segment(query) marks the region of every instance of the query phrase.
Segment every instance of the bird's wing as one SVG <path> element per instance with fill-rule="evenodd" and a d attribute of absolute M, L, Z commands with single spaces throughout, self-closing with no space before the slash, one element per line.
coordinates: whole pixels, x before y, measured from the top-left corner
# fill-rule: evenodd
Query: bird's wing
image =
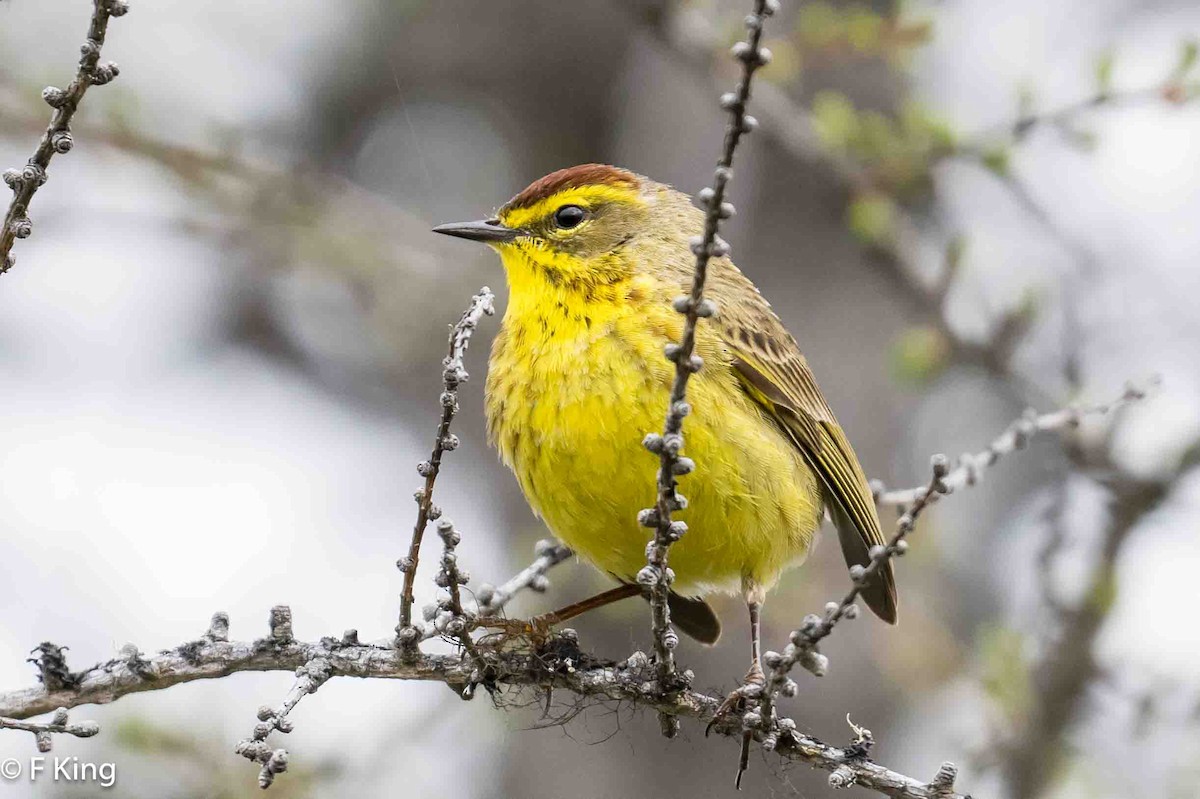
<path fill-rule="evenodd" d="M 748 279 L 732 267 L 718 271 L 713 287 L 719 310 L 713 327 L 719 330 L 724 344 L 732 353 L 732 366 L 748 395 L 754 399 L 792 440 L 823 485 L 825 501 L 838 532 L 846 564 L 868 565 L 871 547 L 885 543 L 867 479 L 850 444 L 821 393 L 799 346 Z M 888 560 L 877 579 L 862 592 L 863 598 L 876 615 L 890 624 L 896 622 L 897 598 L 892 566 Z"/>

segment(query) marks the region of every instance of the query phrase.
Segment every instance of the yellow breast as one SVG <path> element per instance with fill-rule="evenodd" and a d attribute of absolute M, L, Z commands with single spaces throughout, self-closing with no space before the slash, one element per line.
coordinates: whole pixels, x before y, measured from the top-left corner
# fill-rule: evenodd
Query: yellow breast
<path fill-rule="evenodd" d="M 594 565 L 620 579 L 631 580 L 645 563 L 645 548 L 652 532 L 636 524 L 637 511 L 654 503 L 658 460 L 640 446 L 644 434 L 662 429 L 673 368 L 662 356 L 663 345 L 678 338 L 681 320 L 660 298 L 654 286 L 623 287 L 618 290 L 640 302 L 586 303 L 555 286 L 516 286 L 492 353 L 487 384 L 488 433 L 504 462 L 513 470 L 530 504 L 557 537 Z M 688 523 L 689 533 L 671 549 L 669 558 L 679 593 L 698 595 L 714 590 L 738 590 L 747 579 L 769 588 L 785 566 L 802 559 L 820 522 L 822 509 L 815 478 L 791 443 L 743 392 L 716 337 L 701 334 L 698 346 L 706 366 L 690 383 L 689 400 L 695 411 L 685 422 L 685 453 L 697 462 L 696 471 L 680 479 L 680 490 L 690 502 L 676 517 Z"/>

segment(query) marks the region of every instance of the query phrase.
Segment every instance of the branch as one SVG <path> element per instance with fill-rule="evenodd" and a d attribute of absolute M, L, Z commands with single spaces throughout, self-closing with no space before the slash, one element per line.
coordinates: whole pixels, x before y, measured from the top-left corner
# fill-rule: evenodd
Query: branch
<path fill-rule="evenodd" d="M 1079 603 L 1071 608 L 1060 603 L 1056 610 L 1056 632 L 1048 643 L 1042 661 L 1029 665 L 1033 695 L 1029 701 L 1029 718 L 999 747 L 1005 776 L 1013 796 L 1040 796 L 1053 777 L 1059 763 L 1061 736 L 1075 719 L 1088 687 L 1100 674 L 1093 652 L 1093 645 L 1108 615 L 1114 590 L 1116 562 L 1131 534 L 1143 517 L 1159 506 L 1169 491 L 1170 483 L 1129 481 L 1113 489 L 1110 505 L 1110 517 L 1103 534 L 1098 561 L 1089 574 Z"/>
<path fill-rule="evenodd" d="M 773 83 L 763 83 L 756 87 L 755 99 L 756 115 L 762 123 L 760 129 L 768 139 L 795 160 L 808 167 L 814 167 L 828 175 L 852 197 L 868 197 L 879 193 L 870 172 L 855 160 L 823 145 L 811 112 L 790 98 L 783 89 Z M 951 328 L 942 315 L 942 294 L 932 290 L 923 265 L 920 227 L 916 220 L 894 203 L 889 210 L 889 224 L 887 234 L 870 242 L 870 249 L 901 292 L 923 316 L 927 317 L 952 346 L 953 353 L 963 361 L 978 363 L 995 372 L 1000 360 L 983 345 L 964 339 Z M 620 0 L 619 4 L 644 25 L 646 29 L 664 48 L 667 55 L 708 81 L 712 64 L 711 53 L 720 48 L 723 33 L 714 27 L 699 30 L 697 25 L 688 25 L 689 38 L 682 35 L 660 3 L 646 0 Z"/>
<path fill-rule="evenodd" d="M 64 91 L 52 86 L 43 90 L 42 97 L 55 110 L 38 147 L 23 169 L 8 169 L 3 174 L 4 181 L 15 193 L 8 207 L 0 233 L 0 274 L 7 272 L 16 262 L 10 251 L 16 239 L 28 237 L 32 232 L 32 223 L 28 216 L 28 208 L 37 190 L 46 182 L 48 166 L 56 153 L 68 153 L 73 145 L 70 124 L 83 97 L 90 86 L 108 84 L 120 73 L 114 62 L 98 63 L 110 17 L 121 17 L 130 9 L 126 0 L 93 0 L 94 7 L 87 38 L 81 49 L 81 57 L 75 78 Z"/>
<path fill-rule="evenodd" d="M 340 638 L 327 637 L 313 643 L 299 642 L 291 635 L 290 612 L 285 606 L 272 609 L 271 633 L 265 638 L 251 641 L 227 641 L 228 618 L 219 612 L 206 635 L 148 659 L 124 655 L 81 672 L 76 686 L 51 689 L 41 686 L 0 694 L 0 714 L 15 721 L 62 708 L 112 702 L 123 696 L 241 672 L 291 671 L 298 674 L 295 684 L 279 708 L 261 708 L 254 736 L 239 744 L 239 752 L 261 764 L 260 785 L 287 768 L 286 750 L 272 749 L 264 743 L 271 732 L 292 729 L 286 715 L 304 698 L 330 679 L 340 677 L 411 680 L 446 683 L 457 688 L 470 683 L 475 666 L 457 656 L 418 654 L 414 659 L 392 645 L 360 643 L 353 630 Z M 659 689 L 656 671 L 645 654 L 637 652 L 619 663 L 601 661 L 578 650 L 570 638 L 558 637 L 539 650 L 479 647 L 499 685 L 517 689 L 560 689 L 594 702 L 620 701 L 668 715 L 705 723 L 714 718 L 720 699 L 686 689 L 665 696 Z M 840 748 L 799 732 L 794 721 L 782 718 L 771 749 L 785 762 L 800 762 L 832 773 L 831 780 L 857 784 L 887 796 L 909 799 L 966 799 L 952 789 L 952 767 L 944 765 L 938 776 L 927 784 L 874 763 L 853 746 Z M 712 728 L 721 735 L 742 737 L 740 720 L 727 715 Z"/>
<path fill-rule="evenodd" d="M 481 584 L 475 594 L 479 607 L 480 616 L 496 616 L 521 590 L 528 589 L 538 593 L 544 592 L 548 586 L 547 571 L 562 562 L 572 557 L 574 553 L 568 548 L 552 540 L 544 539 L 538 541 L 535 547 L 535 560 L 512 578 L 499 586 L 493 586 L 487 583 Z"/>
<path fill-rule="evenodd" d="M 1064 432 L 1078 427 L 1085 416 L 1106 416 L 1131 403 L 1145 398 L 1148 391 L 1130 384 L 1121 396 L 1111 402 L 1089 405 L 1077 405 L 1040 415 L 1031 408 L 980 452 L 962 454 L 942 482 L 951 490 L 975 486 L 983 477 L 986 470 L 1000 461 L 1002 457 L 1025 448 L 1031 437 L 1043 432 Z M 924 497 L 927 489 L 923 487 L 888 491 L 881 481 L 873 480 L 870 485 L 877 504 L 904 507 Z"/>
<path fill-rule="evenodd" d="M 15 719 L 0 717 L 0 729 L 22 730 L 34 734 L 38 751 L 44 753 L 52 750 L 52 734 L 66 734 L 81 738 L 91 737 L 99 733 L 99 725 L 91 721 L 73 724 L 69 723 L 67 707 L 60 707 L 55 710 L 51 721 L 47 723 L 26 722 Z"/>
<path fill-rule="evenodd" d="M 675 364 L 675 376 L 663 433 L 646 435 L 643 444 L 660 458 L 656 507 L 640 511 L 639 524 L 656 530 L 647 554 L 648 565 L 637 574 L 637 582 L 649 589 L 656 664 L 662 690 L 677 688 L 673 652 L 679 636 L 671 629 L 668 598 L 673 575 L 667 565 L 668 548 L 687 531 L 685 523 L 672 521 L 671 512 L 685 507 L 687 501 L 677 493 L 677 477 L 693 471 L 694 462 L 679 456 L 684 444 L 682 424 L 691 409 L 685 398 L 689 377 L 703 366 L 700 356 L 694 354 L 697 320 L 712 316 L 717 309 L 711 300 L 705 300 L 703 294 L 710 258 L 725 257 L 730 247 L 718 236 L 720 221 L 734 215 L 734 206 L 723 199 L 731 177 L 735 151 L 743 135 L 755 129 L 757 121 L 745 113 L 755 71 L 770 62 L 770 51 L 760 46 L 765 20 L 778 10 L 778 0 L 755 0 L 753 12 L 746 17 L 747 39 L 731 48 L 733 57 L 741 63 L 742 73 L 736 91 L 721 95 L 721 107 L 729 113 L 722 150 L 711 187 L 703 189 L 697 197 L 706 210 L 703 235 L 690 242 L 696 261 L 690 295 L 676 297 L 673 308 L 686 317 L 679 344 L 667 344 L 665 356 Z M 663 716 L 663 731 L 672 738 L 678 724 Z"/>
<path fill-rule="evenodd" d="M 900 506 L 902 510 L 893 536 L 887 545 L 872 547 L 870 563 L 865 567 L 857 565 L 850 567 L 852 586 L 840 602 L 827 602 L 824 615 L 810 614 L 790 636 L 791 643 L 782 652 L 768 652 L 763 656 L 769 679 L 762 691 L 758 710 L 749 712 L 742 718 L 748 729 L 761 727 L 769 737 L 773 730 L 772 708 L 777 695 L 794 696 L 797 690 L 796 685 L 787 675 L 797 663 L 816 676 L 824 676 L 829 661 L 819 650 L 819 642 L 829 635 L 843 618 L 855 619 L 858 614 L 857 599 L 890 559 L 905 554 L 908 548 L 907 538 L 924 510 L 955 489 L 975 485 L 982 469 L 992 465 L 1004 454 L 1023 448 L 1031 436 L 1039 432 L 1062 431 L 1077 427 L 1084 415 L 1106 415 L 1146 396 L 1145 391 L 1129 386 L 1120 397 L 1111 402 L 1084 407 L 1074 407 L 1038 416 L 1028 412 L 997 438 L 988 449 L 977 455 L 964 455 L 952 471 L 944 455 L 935 455 L 931 461 L 932 477 L 925 487 L 887 494 L 880 488 L 876 495 Z"/>
<path fill-rule="evenodd" d="M 473 333 L 482 317 L 494 314 L 494 295 L 486 285 L 474 297 L 457 324 L 452 327 L 449 337 L 449 352 L 443 362 L 442 416 L 437 431 L 430 459 L 419 464 L 416 471 L 425 478 L 425 486 L 414 494 L 418 505 L 417 519 L 413 531 L 408 555 L 396 564 L 404 575 L 399 623 L 396 629 L 397 643 L 410 654 L 414 653 L 423 631 L 412 622 L 413 587 L 423 535 L 429 521 L 440 517 L 442 510 L 433 504 L 433 493 L 443 454 L 458 447 L 458 438 L 450 432 L 450 425 L 458 409 L 457 392 L 459 386 L 469 378 L 464 366 L 464 359 Z"/>

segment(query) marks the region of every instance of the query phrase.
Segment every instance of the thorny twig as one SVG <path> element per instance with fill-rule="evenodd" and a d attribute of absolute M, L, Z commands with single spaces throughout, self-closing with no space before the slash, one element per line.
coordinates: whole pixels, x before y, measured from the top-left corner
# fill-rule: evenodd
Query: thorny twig
<path fill-rule="evenodd" d="M 706 209 L 704 232 L 690 243 L 696 259 L 690 295 L 677 297 L 673 308 L 686 317 L 679 344 L 668 344 L 665 356 L 675 363 L 675 374 L 663 434 L 649 433 L 644 440 L 645 447 L 660 458 L 656 507 L 639 512 L 639 523 L 656 531 L 645 566 L 636 577 L 639 584 L 649 588 L 657 672 L 663 690 L 670 690 L 677 679 L 672 651 L 678 643 L 678 635 L 671 629 L 668 600 L 672 575 L 667 563 L 668 548 L 686 532 L 686 524 L 672 520 L 671 513 L 684 507 L 686 500 L 677 493 L 677 477 L 691 472 L 695 463 L 679 455 L 683 447 L 682 424 L 690 409 L 685 397 L 689 377 L 701 368 L 701 358 L 694 353 L 697 320 L 714 315 L 716 309 L 711 300 L 705 300 L 703 294 L 710 258 L 725 257 L 730 248 L 718 235 L 720 222 L 734 214 L 734 207 L 724 200 L 727 184 L 732 177 L 733 156 L 743 135 L 753 130 L 758 123 L 746 113 L 754 71 L 770 62 L 770 51 L 760 46 L 765 20 L 778 9 L 778 0 L 755 0 L 753 12 L 746 17 L 747 39 L 733 46 L 732 55 L 742 64 L 742 75 L 735 91 L 721 96 L 721 105 L 729 114 L 722 151 L 711 187 L 702 190 L 697 198 Z M 663 716 L 664 734 L 673 735 L 677 725 Z"/>
<path fill-rule="evenodd" d="M 486 285 L 475 296 L 457 324 L 452 327 L 449 337 L 449 352 L 443 362 L 443 391 L 441 395 L 442 415 L 437 431 L 430 459 L 419 464 L 417 470 L 425 479 L 424 487 L 415 493 L 418 511 L 408 554 L 396 564 L 404 575 L 399 623 L 396 629 L 397 643 L 411 655 L 415 651 L 423 631 L 412 620 L 413 588 L 422 538 L 429 521 L 438 519 L 442 510 L 433 504 L 433 493 L 443 454 L 458 447 L 458 438 L 450 432 L 450 425 L 458 409 L 457 392 L 459 386 L 469 378 L 463 363 L 471 337 L 483 316 L 494 314 L 494 295 Z"/>
<path fill-rule="evenodd" d="M 111 62 L 101 64 L 99 60 L 110 17 L 121 17 L 130 9 L 126 0 L 93 0 L 93 11 L 86 41 L 81 47 L 81 57 L 75 77 L 65 90 L 50 86 L 43 90 L 42 97 L 54 110 L 49 124 L 34 154 L 22 169 L 8 169 L 3 174 L 4 182 L 13 190 L 14 196 L 8 207 L 0 232 L 0 275 L 6 272 L 16 263 L 10 251 L 16 239 L 31 236 L 32 223 L 28 216 L 28 209 L 34 195 L 48 178 L 47 169 L 54 154 L 69 152 L 73 145 L 70 124 L 81 100 L 90 86 L 108 84 L 119 74 L 118 66 Z"/>
<path fill-rule="evenodd" d="M 122 656 L 82 671 L 75 686 L 50 689 L 43 685 L 0 694 L 0 715 L 15 720 L 86 704 L 105 704 L 134 693 L 163 690 L 171 686 L 243 672 L 289 671 L 298 674 L 295 685 L 279 708 L 261 708 L 254 735 L 239 744 L 239 752 L 261 765 L 260 780 L 268 783 L 287 766 L 287 750 L 269 748 L 265 741 L 271 732 L 291 730 L 287 715 L 300 700 L 334 677 L 412 680 L 459 685 L 469 684 L 476 666 L 456 655 L 418 654 L 413 659 L 389 642 L 361 643 L 353 630 L 339 638 L 327 637 L 313 643 L 298 641 L 292 636 L 290 610 L 281 606 L 273 609 L 269 637 L 250 642 L 228 640 L 228 616 L 219 612 L 206 635 L 149 658 Z M 718 698 L 686 689 L 664 697 L 646 655 L 636 652 L 620 664 L 595 662 L 584 668 L 576 666 L 578 652 L 562 656 L 508 649 L 488 652 L 496 683 L 513 687 L 554 688 L 597 702 L 622 701 L 672 716 L 708 722 L 721 704 Z M 781 718 L 771 746 L 783 761 L 804 763 L 888 796 L 912 799 L 966 799 L 944 781 L 924 783 L 869 761 L 853 746 L 841 749 L 799 732 L 794 721 Z M 727 716 L 713 727 L 721 735 L 741 737 L 741 720 Z"/>

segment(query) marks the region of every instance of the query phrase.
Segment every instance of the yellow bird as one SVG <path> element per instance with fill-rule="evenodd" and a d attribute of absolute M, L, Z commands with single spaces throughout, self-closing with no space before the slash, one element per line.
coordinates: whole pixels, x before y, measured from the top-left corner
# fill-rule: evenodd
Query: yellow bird
<path fill-rule="evenodd" d="M 489 438 L 516 477 L 530 505 L 561 541 L 623 585 L 547 617 L 555 623 L 598 605 L 642 592 L 633 579 L 646 564 L 646 545 L 652 534 L 637 523 L 638 510 L 655 504 L 657 461 L 641 448 L 644 434 L 662 429 L 674 367 L 663 355 L 665 345 L 680 340 L 684 318 L 671 307 L 673 298 L 689 292 L 695 263 L 688 241 L 703 232 L 703 215 L 687 196 L 663 184 L 614 166 L 588 164 L 558 171 L 537 180 L 484 221 L 440 225 L 435 232 L 486 243 L 500 253 L 511 297 L 491 353 L 485 396 Z M 857 457 L 821 393 L 797 343 L 750 280 L 727 257 L 712 260 L 704 295 L 716 302 L 716 315 L 698 322 L 695 347 L 705 366 L 689 381 L 688 400 L 694 410 L 684 424 L 685 453 L 697 466 L 679 485 L 689 504 L 675 516 L 687 523 L 688 533 L 669 550 L 669 565 L 674 572 L 672 618 L 681 630 L 706 644 L 717 641 L 721 625 L 702 597 L 713 592 L 740 593 L 750 609 L 752 650 L 747 682 L 760 682 L 759 615 L 766 594 L 787 567 L 803 562 L 827 509 L 836 526 L 847 564 L 869 564 L 871 547 L 884 544 L 872 495 Z M 863 596 L 870 608 L 889 624 L 896 620 L 896 593 L 890 562 Z"/>

